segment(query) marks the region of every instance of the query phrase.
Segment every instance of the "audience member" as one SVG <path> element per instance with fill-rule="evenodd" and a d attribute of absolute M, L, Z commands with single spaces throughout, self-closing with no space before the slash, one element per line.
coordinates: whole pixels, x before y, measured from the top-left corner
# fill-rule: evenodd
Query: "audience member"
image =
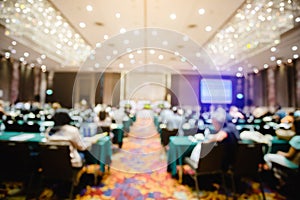
<path fill-rule="evenodd" d="M 234 158 L 234 154 L 236 150 L 237 143 L 240 139 L 239 132 L 236 128 L 234 124 L 227 121 L 226 120 L 226 113 L 224 109 L 220 108 L 219 108 L 211 114 L 211 116 L 212 124 L 214 128 L 214 133 L 209 135 L 209 136 L 205 142 L 210 143 L 214 143 L 216 142 L 220 144 L 224 144 L 226 149 L 225 154 L 223 160 L 223 167 L 226 171 L 233 162 Z"/>
<path fill-rule="evenodd" d="M 66 124 L 65 125 L 54 127 L 46 131 L 46 137 L 48 141 L 60 142 L 61 141 L 66 141 L 70 142 L 70 154 L 71 162 L 73 167 L 80 167 L 84 164 L 82 163 L 91 164 L 96 164 L 98 163 L 94 157 L 88 151 L 93 143 L 97 142 L 99 139 L 107 135 L 107 133 L 98 134 L 88 138 L 82 138 L 82 137 L 79 130 L 76 127 Z"/>
<path fill-rule="evenodd" d="M 288 152 L 279 151 L 275 154 L 269 153 L 264 156 L 264 161 L 265 159 L 267 165 L 271 170 L 272 166 L 272 163 L 276 163 L 280 165 L 288 168 L 295 169 L 299 167 L 300 161 L 300 136 L 295 136 L 289 141 L 290 147 L 288 151 Z"/>
<path fill-rule="evenodd" d="M 236 128 L 234 124 L 227 121 L 226 120 L 226 113 L 224 109 L 220 108 L 219 108 L 211 114 L 212 125 L 213 125 L 215 133 L 211 134 L 207 141 L 208 142 L 216 142 L 230 144 L 236 144 L 240 139 L 239 132 Z"/>

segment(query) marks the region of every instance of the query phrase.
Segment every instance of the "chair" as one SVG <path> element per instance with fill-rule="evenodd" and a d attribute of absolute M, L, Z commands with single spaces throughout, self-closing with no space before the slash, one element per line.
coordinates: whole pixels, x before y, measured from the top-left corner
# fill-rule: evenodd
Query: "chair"
<path fill-rule="evenodd" d="M 40 130 L 41 127 L 37 122 L 33 121 L 29 121 L 24 123 L 22 128 L 23 132 L 33 132 L 37 133 L 41 131 Z"/>
<path fill-rule="evenodd" d="M 193 178 L 195 182 L 195 186 L 197 194 L 199 195 L 199 191 L 198 176 L 212 174 L 210 175 L 216 174 L 220 174 L 222 179 L 222 184 L 224 188 L 225 189 L 226 189 L 224 177 L 223 162 L 224 155 L 225 145 L 218 145 L 214 143 L 202 143 L 201 147 L 200 156 L 198 164 L 194 161 L 189 158 L 191 157 L 186 157 L 184 161 L 184 162 L 190 166 L 194 173 L 191 175 Z"/>
<path fill-rule="evenodd" d="M 263 144 L 259 143 L 238 143 L 237 149 L 234 162 L 230 171 L 229 169 L 229 175 L 230 173 L 231 177 L 233 192 L 236 193 L 236 187 L 235 178 L 255 178 L 259 181 L 263 199 L 265 200 L 264 189 L 263 191 L 262 180 L 260 174 L 260 167 L 259 167 L 263 162 Z"/>
<path fill-rule="evenodd" d="M 198 130 L 198 127 L 192 127 L 194 128 L 184 129 L 183 130 L 184 136 L 195 136 L 193 135 L 197 134 Z"/>
<path fill-rule="evenodd" d="M 76 181 L 76 176 L 80 169 L 81 168 L 73 168 L 71 164 L 70 153 L 69 142 L 64 142 L 58 143 L 57 141 L 52 143 L 44 143 L 40 144 L 40 157 L 41 171 L 41 175 L 42 181 L 57 181 L 58 183 L 65 182 L 70 182 L 71 186 L 69 194 L 69 199 L 72 199 L 73 195 L 74 188 Z"/>
<path fill-rule="evenodd" d="M 34 163 L 34 159 L 31 153 L 30 144 L 23 142 L 0 141 L 0 158 L 1 162 L 0 167 L 0 182 L 5 181 L 15 181 L 24 183 L 25 189 L 30 188 L 35 168 Z"/>
<path fill-rule="evenodd" d="M 178 129 L 171 130 L 165 129 L 167 128 L 162 128 L 161 131 L 161 143 L 163 146 L 167 146 L 169 143 L 171 135 L 172 136 L 176 136 L 178 133 Z"/>

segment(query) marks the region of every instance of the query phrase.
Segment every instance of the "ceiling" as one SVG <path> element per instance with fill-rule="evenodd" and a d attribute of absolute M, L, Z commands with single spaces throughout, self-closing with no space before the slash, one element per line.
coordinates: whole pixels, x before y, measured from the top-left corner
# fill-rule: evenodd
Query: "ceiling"
<path fill-rule="evenodd" d="M 235 61 L 220 70 L 212 69 L 207 66 L 214 63 L 214 58 L 207 54 L 204 49 L 209 43 L 218 31 L 220 31 L 241 6 L 245 3 L 244 0 L 230 0 L 225 2 L 221 0 L 191 0 L 187 1 L 181 0 L 90 0 L 86 1 L 78 0 L 50 0 L 50 2 L 90 46 L 94 50 L 87 60 L 79 65 L 65 64 L 51 58 L 47 51 L 42 52 L 33 45 L 23 45 L 20 37 L 5 34 L 5 27 L 1 26 L 0 35 L 1 35 L 0 46 L 3 52 L 12 50 L 12 40 L 18 41 L 13 48 L 17 51 L 10 55 L 16 59 L 24 56 L 24 52 L 28 52 L 29 56 L 25 59 L 28 64 L 45 65 L 47 70 L 66 71 L 82 70 L 87 71 L 109 71 L 113 72 L 128 71 L 135 69 L 142 71 L 168 71 L 174 73 L 203 73 L 242 74 L 259 70 L 269 66 L 274 66 L 279 58 L 283 63 L 300 53 L 300 38 L 299 21 L 294 28 L 281 36 L 280 43 L 276 45 L 276 51 L 270 51 L 271 46 L 267 45 L 259 51 L 251 54 L 242 59 L 235 58 Z M 42 54 L 47 55 L 46 58 L 37 60 Z M 197 59 L 198 53 L 206 56 Z M 88 5 L 92 6 L 92 11 L 87 10 Z M 298 46 L 296 50 L 292 50 L 292 46 Z M 201 9 L 205 9 L 205 13 L 201 13 Z M 269 59 L 274 55 L 274 60 Z M 155 65 L 161 68 L 151 67 Z"/>

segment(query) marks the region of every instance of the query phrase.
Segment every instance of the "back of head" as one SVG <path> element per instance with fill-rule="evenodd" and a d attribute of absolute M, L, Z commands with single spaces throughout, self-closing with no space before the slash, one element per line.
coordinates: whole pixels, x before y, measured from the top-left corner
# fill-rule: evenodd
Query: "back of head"
<path fill-rule="evenodd" d="M 68 113 L 63 111 L 59 112 L 56 112 L 53 117 L 53 118 L 55 125 L 56 126 L 60 126 L 68 124 L 70 124 L 72 120 Z"/>
<path fill-rule="evenodd" d="M 226 121 L 226 111 L 222 108 L 217 108 L 211 115 L 211 119 L 216 121 L 217 122 L 221 124 L 224 124 Z"/>

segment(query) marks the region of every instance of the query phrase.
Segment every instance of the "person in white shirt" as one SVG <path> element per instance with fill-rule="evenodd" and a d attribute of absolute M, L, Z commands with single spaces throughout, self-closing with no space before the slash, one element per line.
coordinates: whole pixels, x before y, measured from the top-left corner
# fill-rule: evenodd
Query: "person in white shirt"
<path fill-rule="evenodd" d="M 101 138 L 107 135 L 107 133 L 104 133 L 98 134 L 92 137 L 87 138 L 83 138 L 80 134 L 79 130 L 75 127 L 70 125 L 64 125 L 62 126 L 58 126 L 48 130 L 46 133 L 46 136 L 47 140 L 52 142 L 55 141 L 59 142 L 62 141 L 66 141 L 70 143 L 70 153 L 71 163 L 73 167 L 82 167 L 84 162 L 84 161 L 88 164 L 96 164 L 96 158 L 95 160 L 91 160 L 92 156 L 88 151 L 92 144 L 95 143 Z"/>

